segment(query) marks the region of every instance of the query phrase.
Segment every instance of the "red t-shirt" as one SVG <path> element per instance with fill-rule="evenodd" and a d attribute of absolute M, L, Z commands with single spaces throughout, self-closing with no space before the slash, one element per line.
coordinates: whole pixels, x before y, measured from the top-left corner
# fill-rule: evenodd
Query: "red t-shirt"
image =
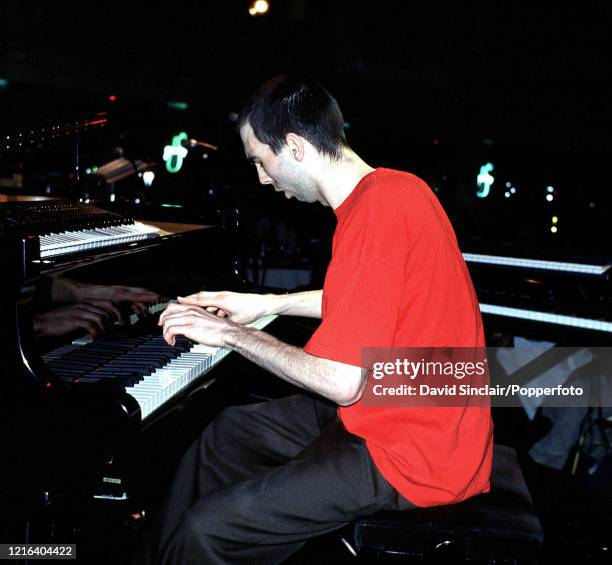
<path fill-rule="evenodd" d="M 307 354 L 361 367 L 363 347 L 484 347 L 483 327 L 477 299 L 451 225 L 442 207 L 425 182 L 412 174 L 379 168 L 364 177 L 335 211 L 338 223 L 334 234 L 331 260 L 326 273 L 322 303 L 322 322 L 305 347 Z M 361 400 L 350 406 L 339 408 L 339 416 L 348 431 L 365 439 L 371 456 L 383 476 L 406 498 L 418 507 L 458 502 L 476 494 L 488 491 L 492 459 L 492 423 L 489 409 L 480 407 L 366 407 Z"/>

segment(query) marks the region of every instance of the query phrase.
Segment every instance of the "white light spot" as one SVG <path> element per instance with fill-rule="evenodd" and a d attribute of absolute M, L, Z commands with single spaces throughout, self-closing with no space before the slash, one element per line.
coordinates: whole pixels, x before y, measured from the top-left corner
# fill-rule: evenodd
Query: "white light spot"
<path fill-rule="evenodd" d="M 153 182 L 155 177 L 155 173 L 152 171 L 145 171 L 142 175 L 143 181 L 145 186 L 149 187 L 151 186 Z"/>

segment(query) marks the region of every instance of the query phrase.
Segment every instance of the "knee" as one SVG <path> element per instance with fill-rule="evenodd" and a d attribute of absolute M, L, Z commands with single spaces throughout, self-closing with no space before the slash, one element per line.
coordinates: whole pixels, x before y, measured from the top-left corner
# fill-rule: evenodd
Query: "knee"
<path fill-rule="evenodd" d="M 185 537 L 199 544 L 205 544 L 214 536 L 227 529 L 231 524 L 234 519 L 232 516 L 232 504 L 222 498 L 212 493 L 191 507 L 185 514 L 184 514 L 179 527 Z"/>
<path fill-rule="evenodd" d="M 234 549 L 242 543 L 244 523 L 248 525 L 236 511 L 240 512 L 233 498 L 212 493 L 200 501 L 185 513 L 176 529 L 162 551 L 161 563 L 177 565 L 209 563 L 229 563 L 228 557 Z"/>
<path fill-rule="evenodd" d="M 212 526 L 212 522 L 207 512 L 196 512 L 190 509 L 184 516 L 180 524 L 179 529 L 182 533 L 181 537 L 197 545 L 202 545 L 206 543 L 207 539 L 213 531 Z"/>

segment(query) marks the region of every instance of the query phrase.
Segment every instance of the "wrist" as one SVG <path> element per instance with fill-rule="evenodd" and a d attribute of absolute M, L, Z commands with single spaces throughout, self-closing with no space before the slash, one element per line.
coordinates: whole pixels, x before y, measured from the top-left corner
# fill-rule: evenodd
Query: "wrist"
<path fill-rule="evenodd" d="M 72 281 L 70 285 L 70 292 L 72 296 L 72 301 L 76 302 L 84 300 L 91 297 L 88 296 L 88 289 L 89 291 L 88 285 Z"/>
<path fill-rule="evenodd" d="M 237 324 L 230 323 L 225 333 L 223 338 L 225 346 L 233 350 L 238 349 L 241 344 L 248 338 L 251 333 L 258 330 Z"/>
<path fill-rule="evenodd" d="M 268 315 L 272 314 L 281 315 L 286 314 L 286 309 L 288 305 L 288 301 L 289 293 L 285 294 L 269 294 L 265 295 L 268 301 L 266 310 Z"/>
<path fill-rule="evenodd" d="M 51 297 L 53 302 L 62 304 L 76 302 L 83 300 L 85 297 L 85 293 L 86 285 L 72 280 L 59 277 L 54 280 L 51 289 Z"/>

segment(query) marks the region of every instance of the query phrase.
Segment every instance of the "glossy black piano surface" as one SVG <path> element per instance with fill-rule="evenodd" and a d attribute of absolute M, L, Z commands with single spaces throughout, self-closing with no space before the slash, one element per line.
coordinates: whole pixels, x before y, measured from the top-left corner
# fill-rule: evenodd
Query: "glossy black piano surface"
<path fill-rule="evenodd" d="M 3 464 L 0 497 L 3 517 L 20 517 L 41 508 L 41 496 L 53 499 L 61 512 L 76 514 L 66 522 L 77 524 L 76 515 L 92 504 L 117 505 L 124 514 L 144 506 L 144 500 L 162 491 L 173 468 L 172 462 L 224 405 L 287 393 L 288 387 L 280 386 L 264 373 L 242 359 L 233 359 L 225 349 L 202 347 L 182 337 L 172 348 L 162 340 L 156 319 L 169 300 L 204 289 L 246 289 L 234 257 L 232 233 L 214 226 L 156 223 L 146 237 L 125 240 L 122 229 L 133 224 L 133 220 L 79 203 L 51 201 L 0 204 L 0 249 L 6 273 L 2 306 L 1 387 L 2 440 L 13 455 Z M 285 321 L 269 325 L 270 331 L 283 333 L 283 338 L 303 343 L 313 327 Z M 152 295 L 140 300 L 108 300 L 99 298 L 125 288 L 144 289 Z M 102 237 L 95 244 L 76 249 L 74 238 L 61 239 L 67 233 Z M 41 256 L 41 242 L 52 233 L 57 235 L 54 255 Z M 78 321 L 74 320 L 74 308 L 84 308 Z M 266 328 L 273 318 L 255 323 Z"/>

